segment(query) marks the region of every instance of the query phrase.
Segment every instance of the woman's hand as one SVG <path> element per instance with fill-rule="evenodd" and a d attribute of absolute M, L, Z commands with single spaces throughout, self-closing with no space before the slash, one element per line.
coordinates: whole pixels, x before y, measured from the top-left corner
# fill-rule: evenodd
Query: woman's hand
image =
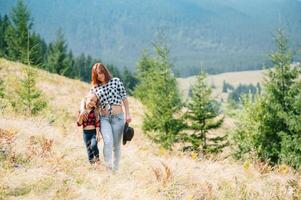
<path fill-rule="evenodd" d="M 127 123 L 130 123 L 132 120 L 131 116 L 128 114 L 127 113 L 125 120 Z"/>
<path fill-rule="evenodd" d="M 102 137 L 100 133 L 98 132 L 100 131 L 97 131 L 96 138 L 97 142 L 101 141 L 102 139 Z"/>

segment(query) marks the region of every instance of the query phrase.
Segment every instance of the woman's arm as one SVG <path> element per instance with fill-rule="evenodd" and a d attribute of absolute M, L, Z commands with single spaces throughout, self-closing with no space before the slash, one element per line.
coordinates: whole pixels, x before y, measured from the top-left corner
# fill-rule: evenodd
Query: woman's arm
<path fill-rule="evenodd" d="M 130 123 L 132 119 L 131 118 L 130 111 L 129 113 L 129 108 L 128 99 L 126 98 L 122 100 L 125 111 L 125 121 L 128 123 Z"/>
<path fill-rule="evenodd" d="M 99 142 L 102 138 L 100 132 L 100 124 L 101 126 L 100 122 L 100 118 L 99 114 L 100 114 L 99 108 L 96 108 L 96 113 L 95 111 L 96 117 L 95 115 L 96 119 L 95 121 L 96 133 L 96 140 Z"/>
<path fill-rule="evenodd" d="M 122 100 L 122 103 L 124 107 L 125 115 L 125 121 L 128 123 L 130 123 L 132 119 L 131 120 L 131 116 L 129 110 L 129 106 L 128 102 L 127 93 L 124 86 L 123 87 L 123 83 L 119 80 L 121 79 L 118 79 L 118 88 L 120 96 Z"/>

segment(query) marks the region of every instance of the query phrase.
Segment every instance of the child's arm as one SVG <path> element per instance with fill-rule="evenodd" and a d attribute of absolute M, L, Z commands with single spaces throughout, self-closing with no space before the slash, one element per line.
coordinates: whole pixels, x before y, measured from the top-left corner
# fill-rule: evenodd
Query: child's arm
<path fill-rule="evenodd" d="M 83 114 L 80 112 L 78 112 L 77 123 L 78 126 L 81 126 L 83 123 Z"/>
<path fill-rule="evenodd" d="M 85 98 L 83 99 L 82 100 L 80 104 L 80 114 L 82 115 L 83 119 L 83 120 L 87 120 L 88 116 L 88 113 L 86 109 L 85 102 L 86 104 L 86 99 Z"/>

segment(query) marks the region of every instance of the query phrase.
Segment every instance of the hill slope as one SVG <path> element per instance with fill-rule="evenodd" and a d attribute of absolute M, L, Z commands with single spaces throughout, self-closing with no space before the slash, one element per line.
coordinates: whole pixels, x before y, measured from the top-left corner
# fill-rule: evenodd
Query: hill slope
<path fill-rule="evenodd" d="M 0 144 L 1 149 L 8 145 L 9 135 L 16 135 L 13 147 L 14 155 L 5 155 L 0 150 L 0 199 L 121 199 L 261 199 L 265 200 L 272 199 L 291 199 L 294 194 L 301 191 L 300 184 L 301 176 L 285 166 L 278 167 L 273 170 L 259 163 L 255 164 L 247 163 L 243 166 L 239 163 L 231 160 L 217 160 L 213 157 L 209 159 L 195 160 L 179 152 L 169 153 L 161 149 L 144 137 L 141 128 L 142 118 L 144 109 L 140 102 L 131 97 L 129 99 L 133 119 L 133 123 L 136 133 L 133 142 L 122 147 L 121 170 L 116 174 L 108 173 L 103 165 L 92 167 L 88 164 L 80 128 L 75 126 L 75 117 L 80 99 L 85 95 L 89 88 L 87 84 L 38 70 L 38 87 L 43 91 L 49 102 L 49 108 L 39 116 L 30 118 L 17 113 L 6 113 L 0 116 Z M 24 65 L 0 59 L 0 77 L 9 88 L 15 88 L 17 82 L 16 78 L 22 77 L 22 69 Z"/>

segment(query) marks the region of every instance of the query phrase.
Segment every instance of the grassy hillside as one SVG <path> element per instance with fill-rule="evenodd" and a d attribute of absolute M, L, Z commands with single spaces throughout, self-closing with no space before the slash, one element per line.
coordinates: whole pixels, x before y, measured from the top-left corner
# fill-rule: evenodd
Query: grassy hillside
<path fill-rule="evenodd" d="M 168 152 L 160 148 L 144 137 L 141 128 L 144 107 L 140 102 L 130 96 L 129 101 L 133 119 L 132 124 L 136 132 L 133 142 L 122 147 L 121 169 L 116 175 L 105 170 L 103 160 L 99 166 L 90 166 L 87 161 L 81 130 L 75 123 L 75 117 L 80 99 L 85 95 L 89 88 L 88 84 L 38 70 L 38 86 L 48 99 L 49 107 L 41 115 L 34 117 L 26 117 L 19 113 L 9 112 L 2 113 L 0 119 L 0 199 L 122 199 L 230 199 L 298 199 L 297 195 L 301 196 L 301 177 L 300 172 L 296 172 L 286 166 L 278 166 L 273 169 L 259 162 L 248 162 L 242 163 L 235 161 L 230 158 L 223 160 L 213 157 L 205 159 L 196 160 L 194 156 L 186 155 L 180 152 Z M 24 65 L 0 59 L 0 77 L 4 82 L 12 95 L 14 88 L 18 87 L 17 80 L 22 77 Z M 5 148 L 11 151 L 1 151 Z"/>

